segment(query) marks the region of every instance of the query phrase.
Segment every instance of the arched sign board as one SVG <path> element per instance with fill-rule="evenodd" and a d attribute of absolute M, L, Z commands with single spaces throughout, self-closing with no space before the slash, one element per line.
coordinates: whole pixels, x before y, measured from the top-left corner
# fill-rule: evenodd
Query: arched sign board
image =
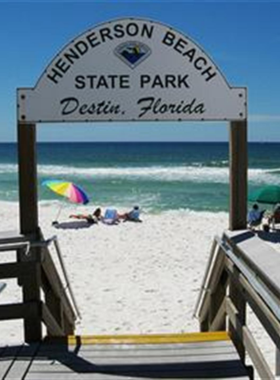
<path fill-rule="evenodd" d="M 175 120 L 246 120 L 246 88 L 231 88 L 219 70 L 210 58 L 194 41 L 171 28 L 158 22 L 141 19 L 130 18 L 111 21 L 100 25 L 80 35 L 63 48 L 47 67 L 34 88 L 22 88 L 18 90 L 18 119 L 19 123 L 54 122 L 132 121 Z"/>
<path fill-rule="evenodd" d="M 126 18 L 107 22 L 85 32 L 66 45 L 51 62 L 41 76 L 34 88 L 19 88 L 17 94 L 19 163 L 20 223 L 22 233 L 32 232 L 38 229 L 36 141 L 36 123 L 58 122 L 143 121 L 217 120 L 230 122 L 230 229 L 246 228 L 247 188 L 247 94 L 245 88 L 230 87 L 218 68 L 204 51 L 193 40 L 170 27 L 158 22 L 133 18 Z"/>

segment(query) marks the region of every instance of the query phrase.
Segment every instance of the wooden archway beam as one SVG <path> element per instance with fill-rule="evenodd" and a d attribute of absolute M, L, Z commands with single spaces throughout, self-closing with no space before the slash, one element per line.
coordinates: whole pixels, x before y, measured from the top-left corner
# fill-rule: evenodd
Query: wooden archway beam
<path fill-rule="evenodd" d="M 19 190 L 20 234 L 36 234 L 38 231 L 38 210 L 37 187 L 37 165 L 36 142 L 36 124 L 26 124 L 18 123 L 18 157 L 19 179 Z"/>
<path fill-rule="evenodd" d="M 242 121 L 232 121 L 230 125 L 229 152 L 230 160 L 230 199 L 229 226 L 230 230 L 238 230 L 247 228 L 247 182 L 248 178 L 247 169 L 248 164 L 247 141 L 247 120 Z"/>

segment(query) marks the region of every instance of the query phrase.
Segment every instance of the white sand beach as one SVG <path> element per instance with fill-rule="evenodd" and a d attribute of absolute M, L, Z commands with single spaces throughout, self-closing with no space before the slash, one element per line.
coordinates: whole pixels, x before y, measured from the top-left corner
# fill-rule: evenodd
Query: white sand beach
<path fill-rule="evenodd" d="M 192 316 L 214 235 L 220 235 L 227 224 L 227 213 L 199 213 L 183 211 L 168 212 L 158 215 L 142 214 L 143 223 L 121 223 L 115 226 L 110 226 L 100 223 L 87 228 L 70 228 L 74 226 L 84 225 L 84 221 L 74 221 L 68 217 L 71 212 L 88 212 L 88 207 L 64 208 L 59 219 L 64 228 L 54 228 L 51 223 L 56 213 L 56 208 L 44 203 L 40 208 L 40 223 L 45 239 L 57 234 L 59 243 L 77 302 L 83 318 L 77 327 L 77 334 L 144 333 L 194 331 L 198 330 L 198 323 Z M 16 204 L 2 202 L 1 209 L 2 230 L 16 230 L 18 222 L 18 208 Z M 1 302 L 13 298 L 14 288 L 9 284 L 1 296 Z M 12 331 L 7 331 L 7 337 L 14 335 Z M 52 251 L 54 258 L 56 257 L 54 249 Z"/>
<path fill-rule="evenodd" d="M 142 214 L 143 223 L 124 223 L 114 226 L 108 226 L 101 223 L 87 228 L 73 228 L 73 220 L 68 218 L 70 213 L 88 211 L 86 207 L 68 207 L 63 209 L 60 219 L 65 228 L 54 228 L 51 224 L 57 208 L 44 202 L 40 207 L 40 224 L 46 239 L 57 235 L 72 287 L 83 319 L 77 325 L 76 334 L 127 334 L 192 332 L 199 331 L 198 321 L 193 316 L 194 309 L 210 252 L 211 244 L 215 235 L 221 235 L 228 225 L 228 214 L 185 211 L 169 211 L 158 215 Z M 18 204 L 1 202 L 0 213 L 2 231 L 18 229 Z M 13 344 L 22 340 L 22 322 L 14 321 L 0 323 L 2 343 Z M 16 283 L 8 280 L 6 289 L 0 294 L 0 303 L 19 301 L 21 296 Z M 260 327 L 254 321 L 253 328 L 262 341 L 263 349 L 274 359 L 274 354 Z M 56 255 L 54 249 L 52 252 L 54 259 Z"/>

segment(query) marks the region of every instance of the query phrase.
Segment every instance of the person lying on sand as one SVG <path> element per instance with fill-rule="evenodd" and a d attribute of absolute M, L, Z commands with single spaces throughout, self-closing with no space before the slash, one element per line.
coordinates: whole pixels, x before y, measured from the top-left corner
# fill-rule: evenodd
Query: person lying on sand
<path fill-rule="evenodd" d="M 88 223 L 93 224 L 97 224 L 102 218 L 102 213 L 101 208 L 97 208 L 93 213 L 94 214 L 72 214 L 69 216 L 70 218 L 81 219 L 86 220 Z"/>
<path fill-rule="evenodd" d="M 130 211 L 126 213 L 119 215 L 120 220 L 121 219 L 123 219 L 124 222 L 129 221 L 138 222 L 142 222 L 142 220 L 140 218 L 140 211 L 139 206 L 134 206 L 134 208 Z"/>

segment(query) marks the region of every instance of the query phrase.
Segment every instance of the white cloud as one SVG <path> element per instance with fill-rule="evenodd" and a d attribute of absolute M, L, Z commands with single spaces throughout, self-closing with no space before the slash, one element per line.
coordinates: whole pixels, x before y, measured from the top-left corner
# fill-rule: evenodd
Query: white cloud
<path fill-rule="evenodd" d="M 248 118 L 250 122 L 262 122 L 279 123 L 280 121 L 280 115 L 276 115 L 262 114 L 252 114 L 254 115 L 249 115 L 249 118 Z"/>

